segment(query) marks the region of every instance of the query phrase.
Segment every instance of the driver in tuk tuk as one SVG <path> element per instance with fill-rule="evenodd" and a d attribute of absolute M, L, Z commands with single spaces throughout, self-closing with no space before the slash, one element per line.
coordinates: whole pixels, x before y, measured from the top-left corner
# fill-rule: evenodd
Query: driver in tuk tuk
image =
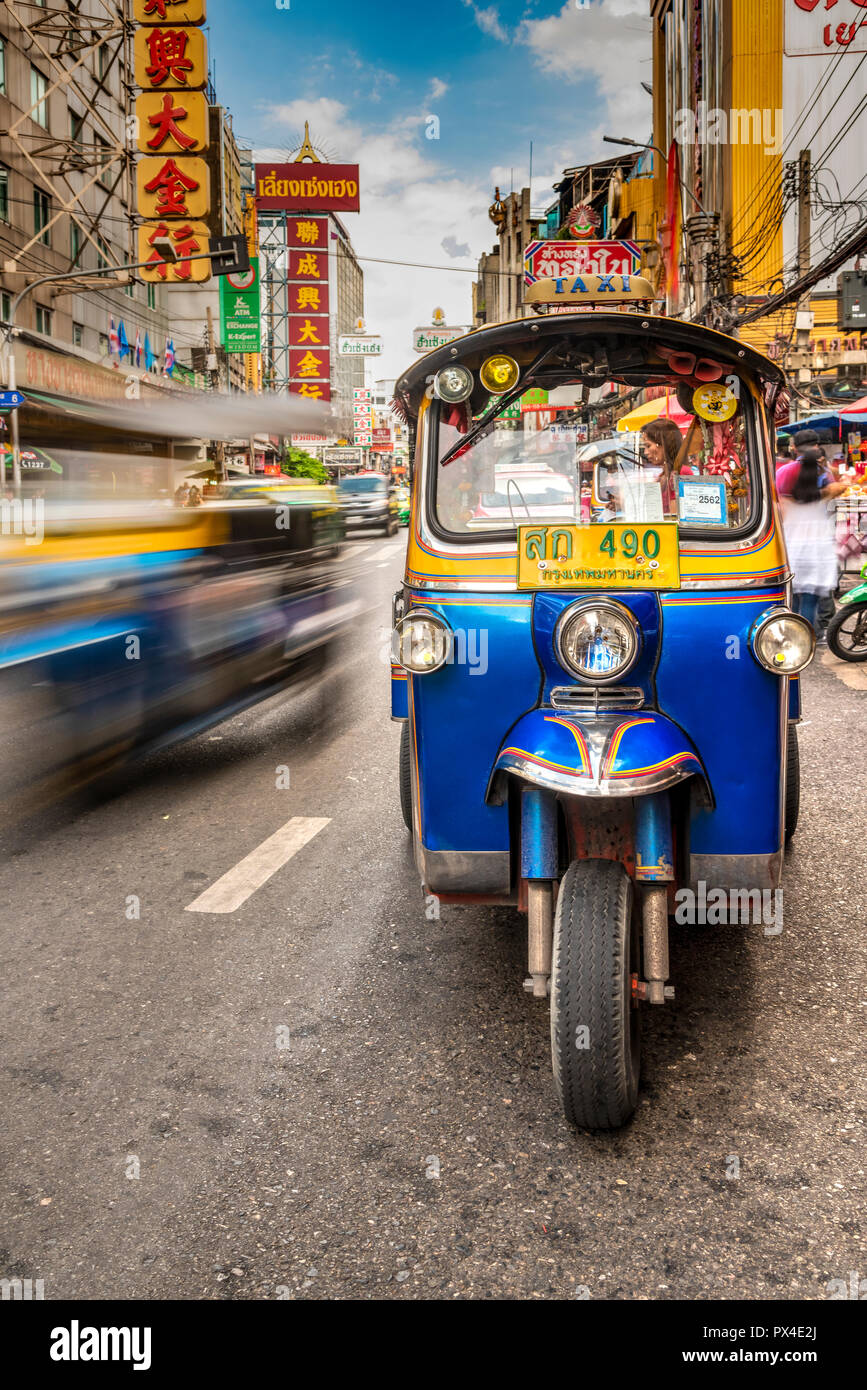
<path fill-rule="evenodd" d="M 677 478 L 680 474 L 693 475 L 695 471 L 690 463 L 681 461 L 684 448 L 684 438 L 675 422 L 665 418 L 657 418 L 644 426 L 641 433 L 642 452 L 661 489 L 665 516 L 677 516 L 678 506 Z"/>

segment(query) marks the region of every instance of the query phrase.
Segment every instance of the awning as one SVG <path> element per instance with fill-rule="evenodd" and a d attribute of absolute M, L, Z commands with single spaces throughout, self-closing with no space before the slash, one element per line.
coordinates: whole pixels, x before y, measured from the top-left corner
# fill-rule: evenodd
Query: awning
<path fill-rule="evenodd" d="M 674 395 L 665 395 L 642 404 L 617 421 L 616 428 L 618 432 L 633 432 L 639 430 L 645 425 L 658 418 L 667 418 L 673 420 L 681 430 L 685 429 L 692 418 L 681 409 Z"/>

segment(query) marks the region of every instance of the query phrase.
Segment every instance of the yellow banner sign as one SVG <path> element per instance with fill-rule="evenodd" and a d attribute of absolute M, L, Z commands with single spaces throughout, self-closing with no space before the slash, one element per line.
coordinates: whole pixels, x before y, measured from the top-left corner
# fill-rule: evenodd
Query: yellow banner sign
<path fill-rule="evenodd" d="M 208 214 L 210 206 L 210 172 L 205 159 L 194 157 L 176 157 L 143 157 L 138 161 L 136 170 L 137 186 L 137 209 L 142 217 L 152 219 L 201 218 Z"/>
<path fill-rule="evenodd" d="M 208 143 L 208 103 L 202 92 L 171 91 L 148 91 L 136 98 L 137 148 L 147 154 L 170 156 L 196 153 L 206 148 Z"/>
<path fill-rule="evenodd" d="M 150 25 L 203 25 L 206 15 L 205 0 L 134 0 L 133 17 L 137 24 Z"/>
<path fill-rule="evenodd" d="M 153 26 L 140 28 L 135 32 L 134 47 L 134 71 L 136 84 L 144 90 L 167 90 L 171 89 L 192 90 L 203 87 L 207 79 L 206 42 L 201 29 Z"/>
<path fill-rule="evenodd" d="M 210 233 L 206 223 L 195 221 L 161 221 L 142 224 L 138 230 L 138 261 L 149 263 L 138 272 L 143 280 L 154 283 L 188 283 L 205 281 L 211 277 L 211 259 L 186 261 L 179 259 L 208 252 Z M 172 253 L 177 260 L 173 262 Z"/>
<path fill-rule="evenodd" d="M 680 585 L 678 527 L 676 522 L 634 523 L 617 522 L 586 525 L 521 525 L 518 529 L 518 557 L 517 588 L 522 589 L 678 589 Z"/>

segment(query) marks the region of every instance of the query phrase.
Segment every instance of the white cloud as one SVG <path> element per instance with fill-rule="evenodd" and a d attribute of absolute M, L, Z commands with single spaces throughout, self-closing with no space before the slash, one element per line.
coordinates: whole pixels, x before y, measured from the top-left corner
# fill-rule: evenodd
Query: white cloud
<path fill-rule="evenodd" d="M 498 9 L 494 6 L 483 8 L 479 7 L 471 0 L 463 0 L 464 5 L 472 10 L 476 24 L 484 32 L 490 36 L 502 42 L 509 42 L 509 34 L 500 21 Z"/>
<path fill-rule="evenodd" d="M 448 91 L 448 84 L 435 76 L 431 81 L 427 97 L 428 101 L 436 101 Z"/>
<path fill-rule="evenodd" d="M 537 67 L 566 83 L 593 79 L 602 98 L 601 121 L 590 129 L 584 128 L 567 158 L 580 164 L 611 155 L 613 148 L 602 144 L 601 134 L 623 135 L 643 140 L 650 132 L 652 117 L 650 97 L 640 86 L 641 78 L 650 79 L 652 26 L 647 14 L 647 0 L 608 0 L 579 9 L 569 0 L 558 14 L 542 19 L 523 20 L 516 33 L 516 41 L 529 47 Z"/>

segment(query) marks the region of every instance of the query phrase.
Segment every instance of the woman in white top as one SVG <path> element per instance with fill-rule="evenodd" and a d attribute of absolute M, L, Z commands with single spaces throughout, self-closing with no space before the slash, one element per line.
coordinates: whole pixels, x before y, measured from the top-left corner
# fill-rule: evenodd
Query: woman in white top
<path fill-rule="evenodd" d="M 834 482 L 822 469 L 818 452 L 814 447 L 806 446 L 801 454 L 797 471 L 780 483 L 784 533 L 790 563 L 793 573 L 793 609 L 806 617 L 816 632 L 818 607 L 821 599 L 828 596 L 837 586 L 837 560 L 833 519 L 829 514 L 827 502 L 845 490 L 848 484 L 844 482 Z"/>

